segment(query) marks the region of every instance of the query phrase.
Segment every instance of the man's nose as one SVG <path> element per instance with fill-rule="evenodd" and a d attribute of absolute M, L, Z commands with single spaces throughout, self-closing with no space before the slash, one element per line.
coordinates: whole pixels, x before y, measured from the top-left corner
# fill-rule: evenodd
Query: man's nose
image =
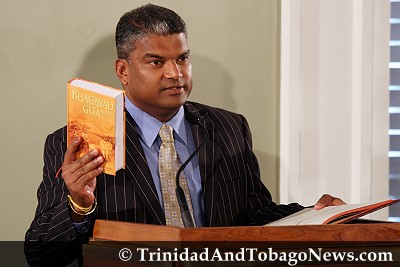
<path fill-rule="evenodd" d="M 178 79 L 183 76 L 181 68 L 175 61 L 170 61 L 172 62 L 168 62 L 165 66 L 166 67 L 165 72 L 164 74 L 165 78 L 174 79 Z"/>

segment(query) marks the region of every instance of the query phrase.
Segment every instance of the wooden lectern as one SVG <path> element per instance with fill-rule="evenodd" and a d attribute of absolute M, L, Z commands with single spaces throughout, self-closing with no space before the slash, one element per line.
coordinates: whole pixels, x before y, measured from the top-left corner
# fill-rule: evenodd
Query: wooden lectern
<path fill-rule="evenodd" d="M 374 221 L 350 224 L 328 225 L 282 226 L 253 226 L 231 227 L 183 228 L 101 220 L 97 220 L 94 227 L 93 237 L 87 244 L 83 245 L 83 263 L 85 267 L 96 266 L 289 266 L 287 262 L 226 262 L 219 263 L 215 262 L 185 262 L 173 261 L 155 265 L 150 262 L 142 262 L 122 261 L 119 257 L 119 251 L 123 248 L 129 248 L 133 250 L 144 247 L 159 251 L 163 249 L 172 251 L 189 246 L 195 250 L 203 251 L 205 247 L 216 247 L 222 251 L 237 251 L 238 248 L 247 247 L 257 248 L 261 251 L 270 248 L 280 252 L 300 252 L 312 247 L 316 251 L 321 247 L 323 251 L 336 252 L 374 253 L 369 259 L 375 259 L 375 262 L 360 262 L 361 258 L 354 259 L 350 262 L 337 263 L 328 257 L 328 261 L 317 262 L 313 261 L 299 262 L 294 266 L 348 266 L 400 266 L 400 224 Z M 381 252 L 391 252 L 393 262 L 378 262 Z"/>

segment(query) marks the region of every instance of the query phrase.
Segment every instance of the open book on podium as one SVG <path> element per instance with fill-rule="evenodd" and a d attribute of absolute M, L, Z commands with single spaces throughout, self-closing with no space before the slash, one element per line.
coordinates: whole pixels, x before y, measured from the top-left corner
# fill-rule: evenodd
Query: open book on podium
<path fill-rule="evenodd" d="M 300 225 L 306 225 L 337 224 L 342 224 L 354 220 L 378 210 L 400 202 L 400 199 L 391 199 L 379 202 L 355 204 L 348 204 L 337 206 L 329 206 L 319 210 L 316 210 L 312 207 L 306 208 L 300 211 L 281 219 L 268 224 L 268 226 Z"/>

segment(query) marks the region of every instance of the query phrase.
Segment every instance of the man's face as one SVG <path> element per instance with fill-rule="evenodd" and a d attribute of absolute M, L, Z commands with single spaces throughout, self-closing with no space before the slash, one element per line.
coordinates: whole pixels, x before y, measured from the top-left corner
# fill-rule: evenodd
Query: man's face
<path fill-rule="evenodd" d="M 124 62 L 126 74 L 122 79 L 118 72 L 118 59 L 116 70 L 126 92 L 127 97 L 139 108 L 162 121 L 169 120 L 186 101 L 192 89 L 192 72 L 188 46 L 184 33 L 165 36 L 149 35 L 142 39 L 136 41 L 134 45 L 135 47 L 129 58 L 128 62 Z"/>

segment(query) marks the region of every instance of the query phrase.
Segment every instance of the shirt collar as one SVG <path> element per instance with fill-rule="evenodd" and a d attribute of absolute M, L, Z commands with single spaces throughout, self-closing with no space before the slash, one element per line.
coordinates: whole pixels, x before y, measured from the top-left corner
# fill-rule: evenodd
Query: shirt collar
<path fill-rule="evenodd" d="M 125 103 L 126 105 L 126 109 L 131 116 L 135 121 L 140 129 L 139 134 L 148 147 L 151 147 L 154 142 L 158 136 L 162 123 L 157 119 L 149 114 L 143 111 L 137 107 L 126 97 Z M 185 125 L 184 114 L 184 109 L 182 105 L 178 111 L 166 124 L 171 125 L 174 130 L 176 135 L 187 145 L 187 137 Z"/>

